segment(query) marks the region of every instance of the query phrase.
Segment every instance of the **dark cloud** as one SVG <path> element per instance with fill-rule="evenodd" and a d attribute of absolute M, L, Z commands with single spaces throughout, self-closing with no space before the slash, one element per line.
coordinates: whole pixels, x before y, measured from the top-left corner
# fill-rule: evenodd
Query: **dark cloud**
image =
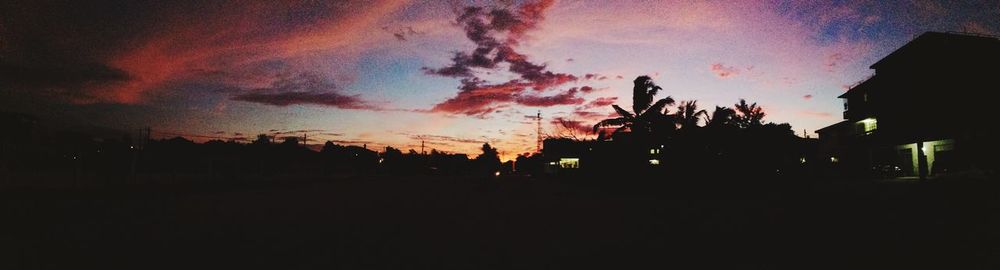
<path fill-rule="evenodd" d="M 588 108 L 592 108 L 605 107 L 609 106 L 613 104 L 617 101 L 618 97 L 600 97 L 596 99 L 595 99 L 588 103 L 585 107 Z"/>
<path fill-rule="evenodd" d="M 368 145 L 372 148 L 373 141 L 363 140 L 325 140 L 331 142 L 332 142 L 336 144 L 349 145 Z"/>
<path fill-rule="evenodd" d="M 566 92 L 551 96 L 539 96 L 521 95 L 516 98 L 516 102 L 522 105 L 536 107 L 545 107 L 561 105 L 574 105 L 581 104 L 584 102 L 583 98 L 576 96 L 577 90 L 574 88 Z"/>
<path fill-rule="evenodd" d="M 577 104 L 583 101 L 576 96 L 576 90 L 567 91 L 550 97 L 542 97 L 522 94 L 527 90 L 543 91 L 579 80 L 575 75 L 548 71 L 546 65 L 532 62 L 527 56 L 518 52 L 517 48 L 527 32 L 536 28 L 543 19 L 545 10 L 554 3 L 550 0 L 525 3 L 516 9 L 479 7 L 465 7 L 456 20 L 457 24 L 463 28 L 467 38 L 477 46 L 471 52 L 457 52 L 452 56 L 450 65 L 439 68 L 424 68 L 425 73 L 462 79 L 457 96 L 436 105 L 431 111 L 481 116 L 495 111 L 505 104 L 515 103 L 530 106 L 548 106 L 570 104 Z M 478 76 L 477 70 L 483 70 L 489 74 L 504 67 L 517 78 L 501 83 L 490 83 Z"/>
<path fill-rule="evenodd" d="M 347 109 L 379 110 L 380 108 L 362 99 L 357 95 L 346 95 L 338 92 L 336 85 L 312 73 L 301 73 L 297 76 L 281 79 L 272 83 L 271 87 L 249 90 L 232 97 L 233 100 L 244 101 L 277 106 L 285 106 L 301 104 L 310 105 L 319 105 Z"/>
<path fill-rule="evenodd" d="M 320 105 L 348 109 L 364 109 L 373 110 L 377 108 L 367 103 L 355 95 L 349 96 L 336 93 L 320 93 L 298 92 L 286 92 L 288 93 L 262 94 L 253 93 L 234 96 L 234 100 L 251 102 L 269 105 L 282 106 L 301 104 Z"/>
<path fill-rule="evenodd" d="M 294 134 L 299 133 L 297 134 L 306 133 L 315 133 L 322 132 L 325 130 L 315 129 L 299 129 L 301 130 L 296 130 L 276 131 L 271 131 L 276 135 L 290 134 Z"/>
<path fill-rule="evenodd" d="M 476 144 L 480 144 L 485 142 L 484 140 L 472 139 L 440 135 L 414 134 L 408 136 L 413 140 L 424 141 L 430 144 L 445 144 L 442 142 L 468 143 Z"/>
<path fill-rule="evenodd" d="M 397 40 L 402 41 L 407 41 L 409 37 L 419 36 L 424 34 L 423 32 L 417 31 L 412 27 L 406 26 L 408 27 L 398 27 L 382 26 L 382 30 L 393 35 Z"/>
<path fill-rule="evenodd" d="M 814 96 L 810 94 L 806 94 L 808 95 L 804 95 L 803 98 L 803 99 L 808 100 L 809 100 Z"/>

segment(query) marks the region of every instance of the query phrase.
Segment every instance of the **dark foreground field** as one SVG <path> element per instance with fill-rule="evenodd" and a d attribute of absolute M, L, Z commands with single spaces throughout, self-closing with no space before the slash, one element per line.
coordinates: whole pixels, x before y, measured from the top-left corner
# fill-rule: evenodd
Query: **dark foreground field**
<path fill-rule="evenodd" d="M 980 182 L 796 182 L 777 185 L 717 184 L 707 180 L 694 184 L 635 182 L 617 179 L 583 182 L 548 179 L 455 179 L 445 178 L 361 177 L 276 184 L 223 184 L 181 187 L 78 191 L 3 191 L 0 200 L 0 269 L 208 269 L 268 268 L 273 269 L 474 269 L 663 268 L 673 266 L 682 269 L 736 266 L 740 269 L 817 268 L 858 269 L 995 269 L 1000 266 L 1000 198 L 997 185 Z"/>

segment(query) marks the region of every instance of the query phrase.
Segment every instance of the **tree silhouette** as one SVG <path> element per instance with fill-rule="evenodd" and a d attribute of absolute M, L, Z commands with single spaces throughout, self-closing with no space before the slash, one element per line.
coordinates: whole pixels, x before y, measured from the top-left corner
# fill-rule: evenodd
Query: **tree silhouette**
<path fill-rule="evenodd" d="M 253 141 L 253 144 L 262 145 L 267 145 L 271 143 L 271 138 L 266 134 L 259 134 L 257 137 L 257 139 Z"/>
<path fill-rule="evenodd" d="M 498 150 L 495 148 L 491 147 L 488 143 L 484 143 L 482 147 L 482 154 L 481 154 L 475 158 L 475 162 L 479 165 L 480 172 L 488 174 L 496 172 L 500 169 L 501 162 L 500 162 Z"/>
<path fill-rule="evenodd" d="M 662 88 L 656 85 L 649 76 L 639 76 L 634 80 L 633 97 L 633 113 L 627 111 L 615 104 L 611 105 L 621 117 L 606 119 L 601 121 L 594 125 L 594 133 L 598 132 L 602 127 L 619 127 L 611 134 L 618 134 L 627 129 L 632 132 L 637 132 L 650 133 L 659 124 L 663 124 L 669 119 L 666 114 L 666 106 L 674 104 L 674 99 L 669 96 L 652 103 L 653 98 Z"/>
<path fill-rule="evenodd" d="M 744 99 L 740 99 L 739 103 L 735 104 L 735 109 L 736 113 L 735 117 L 735 121 L 738 127 L 743 128 L 758 127 L 762 125 L 762 120 L 765 115 L 762 108 L 757 106 L 757 103 L 748 104 Z"/>
<path fill-rule="evenodd" d="M 706 115 L 706 127 L 710 127 L 714 128 L 719 127 L 730 126 L 735 125 L 735 120 L 736 114 L 734 110 L 730 108 L 724 107 L 716 106 L 715 110 L 711 114 L 711 116 Z"/>
<path fill-rule="evenodd" d="M 678 123 L 682 129 L 689 129 L 698 127 L 698 123 L 703 115 L 707 117 L 707 112 L 704 110 L 697 110 L 697 101 L 687 101 L 685 102 L 681 102 L 681 105 L 679 105 L 678 110 L 675 114 L 677 118 Z"/>

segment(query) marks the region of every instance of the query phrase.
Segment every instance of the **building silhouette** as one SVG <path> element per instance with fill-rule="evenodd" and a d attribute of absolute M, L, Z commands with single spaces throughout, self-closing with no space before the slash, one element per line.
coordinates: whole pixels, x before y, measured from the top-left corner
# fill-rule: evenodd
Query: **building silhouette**
<path fill-rule="evenodd" d="M 1000 38 L 975 34 L 926 32 L 870 66 L 875 71 L 872 76 L 853 86 L 840 97 L 844 102 L 843 121 L 818 130 L 822 151 L 838 171 L 854 174 L 872 174 L 890 177 L 925 177 L 960 171 L 992 169 L 996 163 L 992 149 L 996 149 L 994 119 L 991 115 L 994 92 L 999 90 Z"/>

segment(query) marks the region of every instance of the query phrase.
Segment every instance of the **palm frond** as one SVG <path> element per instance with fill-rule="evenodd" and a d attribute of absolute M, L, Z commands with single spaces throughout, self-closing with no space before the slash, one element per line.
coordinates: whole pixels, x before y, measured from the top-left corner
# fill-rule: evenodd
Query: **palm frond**
<path fill-rule="evenodd" d="M 619 117 L 621 118 L 616 118 L 606 119 L 601 121 L 594 125 L 593 130 L 594 128 L 594 133 L 597 133 L 597 131 L 604 127 L 619 126 L 620 126 L 624 127 L 629 121 L 629 119 L 624 117 Z"/>
<path fill-rule="evenodd" d="M 636 115 L 640 115 L 649 108 L 655 95 L 661 88 L 655 84 L 649 76 L 639 76 L 632 82 L 634 83 L 633 90 L 633 111 Z"/>
<path fill-rule="evenodd" d="M 631 113 L 618 106 L 613 104 L 612 106 L 619 115 L 625 118 L 632 119 L 630 118 L 634 118 L 634 115 Z"/>
<path fill-rule="evenodd" d="M 675 102 L 671 97 L 668 97 L 661 99 L 647 109 L 642 115 L 648 118 L 650 114 L 651 116 L 651 112 L 655 112 L 655 114 L 661 114 L 665 113 L 663 112 L 666 106 L 671 105 Z"/>
<path fill-rule="evenodd" d="M 612 134 L 615 135 L 619 134 L 625 130 L 629 126 L 621 126 L 613 131 Z"/>

